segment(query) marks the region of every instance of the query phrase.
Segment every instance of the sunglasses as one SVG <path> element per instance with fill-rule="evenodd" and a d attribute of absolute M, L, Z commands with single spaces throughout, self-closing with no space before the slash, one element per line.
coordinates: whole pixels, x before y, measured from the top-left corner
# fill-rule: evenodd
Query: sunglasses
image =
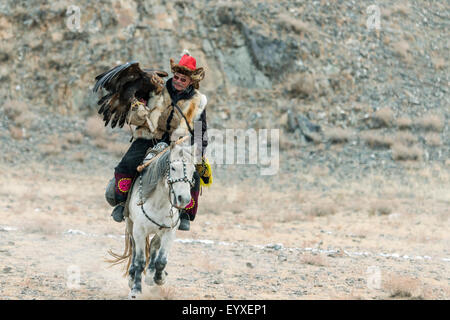
<path fill-rule="evenodd" d="M 179 80 L 184 83 L 185 82 L 188 80 L 186 78 L 182 78 L 176 75 L 174 75 L 174 80 Z"/>

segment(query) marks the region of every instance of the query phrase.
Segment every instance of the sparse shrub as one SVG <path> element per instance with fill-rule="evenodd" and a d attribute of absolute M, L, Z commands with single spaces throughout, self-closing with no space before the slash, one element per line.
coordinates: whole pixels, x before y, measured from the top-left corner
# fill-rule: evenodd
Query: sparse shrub
<path fill-rule="evenodd" d="M 444 123 L 441 116 L 436 115 L 427 115 L 421 118 L 422 119 L 417 120 L 416 124 L 418 127 L 428 131 L 434 131 L 439 132 L 443 131 Z"/>
<path fill-rule="evenodd" d="M 312 216 L 320 217 L 323 216 L 332 215 L 336 213 L 336 208 L 335 204 L 331 201 L 322 201 L 321 203 L 315 204 L 310 207 L 306 209 L 306 214 Z"/>
<path fill-rule="evenodd" d="M 313 75 L 306 73 L 302 73 L 297 75 L 296 75 L 291 82 L 290 89 L 290 93 L 295 96 L 306 97 L 310 96 L 313 94 L 314 90 L 314 79 Z"/>
<path fill-rule="evenodd" d="M 374 149 L 381 148 L 390 148 L 393 143 L 393 139 L 391 137 L 384 135 L 372 130 L 372 131 L 365 132 L 361 134 L 361 138 L 369 147 Z"/>
<path fill-rule="evenodd" d="M 79 162 L 84 162 L 86 157 L 86 154 L 83 152 L 78 152 L 72 155 L 72 160 Z"/>
<path fill-rule="evenodd" d="M 98 137 L 93 140 L 93 144 L 97 147 L 101 149 L 108 149 L 110 143 L 104 138 L 100 137 Z"/>
<path fill-rule="evenodd" d="M 441 146 L 442 144 L 441 138 L 439 134 L 435 133 L 429 133 L 425 136 L 425 140 L 427 144 L 434 147 Z"/>
<path fill-rule="evenodd" d="M 390 127 L 393 125 L 394 121 L 394 113 L 390 107 L 386 107 L 378 110 L 372 115 L 372 119 L 373 127 L 375 128 Z"/>
<path fill-rule="evenodd" d="M 61 145 L 47 144 L 43 144 L 39 146 L 39 149 L 41 153 L 47 156 L 55 156 L 61 153 L 62 151 Z"/>
<path fill-rule="evenodd" d="M 339 128 L 332 128 L 326 131 L 325 132 L 325 136 L 329 142 L 334 143 L 332 144 L 339 143 L 344 143 L 348 142 L 351 136 L 351 131 L 347 129 Z"/>
<path fill-rule="evenodd" d="M 432 62 L 433 64 L 435 69 L 438 70 L 444 69 L 446 66 L 446 60 L 444 58 L 440 57 L 434 57 L 432 58 Z"/>
<path fill-rule="evenodd" d="M 10 118 L 14 120 L 22 114 L 26 112 L 28 110 L 28 106 L 25 102 L 18 100 L 6 100 L 3 105 L 2 107 L 6 115 Z"/>
<path fill-rule="evenodd" d="M 411 61 L 411 58 L 409 53 L 410 49 L 410 47 L 407 41 L 403 40 L 399 41 L 392 44 L 392 48 L 393 48 L 395 54 L 404 60 L 404 61 L 409 62 Z"/>
<path fill-rule="evenodd" d="M 279 17 L 279 22 L 283 27 L 289 31 L 293 31 L 297 33 L 304 33 L 311 32 L 311 27 L 307 22 L 303 21 L 302 22 L 299 18 L 295 18 L 288 14 L 280 14 Z"/>
<path fill-rule="evenodd" d="M 383 284 L 384 289 L 389 293 L 391 298 L 403 298 L 420 299 L 424 299 L 422 291 L 420 287 L 420 281 L 411 277 L 392 275 L 385 280 Z"/>
<path fill-rule="evenodd" d="M 293 149 L 297 148 L 297 144 L 295 139 L 288 136 L 285 132 L 281 132 L 280 136 L 279 145 L 280 150 L 284 151 Z"/>
<path fill-rule="evenodd" d="M 36 116 L 34 113 L 30 112 L 26 112 L 18 115 L 14 120 L 14 122 L 18 127 L 23 128 L 29 129 L 32 125 L 32 123 L 36 120 Z"/>
<path fill-rule="evenodd" d="M 11 137 L 16 140 L 21 140 L 25 137 L 23 129 L 13 126 L 12 126 L 9 128 Z"/>
<path fill-rule="evenodd" d="M 397 119 L 397 125 L 400 130 L 406 130 L 411 129 L 413 125 L 413 121 L 408 117 L 401 117 Z"/>
<path fill-rule="evenodd" d="M 395 139 L 394 138 L 395 143 L 402 144 L 408 146 L 415 144 L 418 140 L 418 138 L 409 132 L 400 132 L 396 134 Z"/>
<path fill-rule="evenodd" d="M 388 215 L 392 213 L 393 208 L 394 204 L 390 201 L 384 200 L 378 200 L 374 202 L 373 202 L 370 207 L 369 212 L 370 215 Z"/>
<path fill-rule="evenodd" d="M 64 139 L 70 143 L 76 144 L 80 144 L 83 140 L 83 135 L 79 132 L 70 132 L 72 133 L 67 133 L 64 135 Z"/>
<path fill-rule="evenodd" d="M 404 16 L 408 16 L 410 14 L 411 10 L 409 6 L 405 3 L 398 3 L 394 5 L 391 11 L 391 14 L 399 14 Z"/>
<path fill-rule="evenodd" d="M 392 147 L 392 156 L 394 160 L 412 160 L 417 161 L 422 159 L 423 153 L 422 149 L 417 146 L 418 145 L 410 146 L 406 146 L 402 144 L 398 143 L 394 143 Z"/>
<path fill-rule="evenodd" d="M 327 266 L 327 264 L 323 257 L 316 254 L 306 253 L 301 256 L 300 261 L 301 263 L 316 266 Z"/>

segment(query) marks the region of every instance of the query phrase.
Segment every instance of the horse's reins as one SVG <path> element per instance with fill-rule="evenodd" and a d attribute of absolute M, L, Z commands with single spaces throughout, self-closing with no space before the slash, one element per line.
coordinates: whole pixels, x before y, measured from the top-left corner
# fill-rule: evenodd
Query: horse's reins
<path fill-rule="evenodd" d="M 173 207 L 179 208 L 173 204 L 171 196 L 173 194 L 175 199 L 175 194 L 172 186 L 174 183 L 181 182 L 188 182 L 192 188 L 195 184 L 194 177 L 190 180 L 188 179 L 186 169 L 186 160 L 176 160 L 172 161 L 168 160 L 167 169 L 163 176 L 167 176 L 167 182 L 169 186 L 169 199 L 171 206 L 169 210 L 170 214 L 170 218 L 173 219 Z M 155 224 L 161 229 L 171 229 L 175 227 L 180 219 L 180 215 L 172 226 L 168 226 L 160 224 L 148 216 L 144 208 L 144 203 L 142 195 L 142 172 L 140 172 L 139 177 L 139 190 L 140 200 L 138 204 L 141 208 L 144 215 L 148 220 Z M 174 162 L 183 162 L 183 177 L 175 179 L 170 178 L 170 164 Z M 148 163 L 154 159 L 153 157 Z M 164 152 L 163 150 L 160 154 Z"/>
<path fill-rule="evenodd" d="M 137 171 L 140 173 L 147 167 L 155 160 L 158 158 L 171 147 L 169 146 L 163 150 L 151 159 L 145 163 L 142 164 L 137 167 Z M 189 136 L 186 136 L 176 141 L 175 144 L 179 144 L 185 141 L 185 140 L 189 138 Z"/>
<path fill-rule="evenodd" d="M 144 202 L 142 198 L 142 174 L 140 174 L 139 177 L 140 178 L 139 187 L 140 201 L 138 205 L 141 207 L 142 212 L 147 219 L 156 225 L 161 229 L 170 229 L 174 228 L 177 224 L 180 218 L 179 216 L 177 220 L 172 226 L 163 225 L 165 224 L 160 224 L 148 216 L 144 208 Z M 173 206 L 171 202 L 171 207 L 169 210 L 171 219 L 172 217 L 173 219 L 173 214 L 172 212 Z M 170 195 L 169 193 L 169 197 L 170 199 Z"/>

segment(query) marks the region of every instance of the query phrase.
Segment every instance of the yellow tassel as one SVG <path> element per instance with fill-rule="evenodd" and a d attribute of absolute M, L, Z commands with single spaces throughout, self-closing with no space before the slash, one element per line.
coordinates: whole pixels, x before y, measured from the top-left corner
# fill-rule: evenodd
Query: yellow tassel
<path fill-rule="evenodd" d="M 198 164 L 196 167 L 197 170 L 201 178 L 200 181 L 201 186 L 210 187 L 213 181 L 213 179 L 212 170 L 208 160 L 205 156 L 203 159 L 202 157 L 202 164 Z M 208 184 L 203 181 L 203 177 L 208 178 L 209 178 Z"/>

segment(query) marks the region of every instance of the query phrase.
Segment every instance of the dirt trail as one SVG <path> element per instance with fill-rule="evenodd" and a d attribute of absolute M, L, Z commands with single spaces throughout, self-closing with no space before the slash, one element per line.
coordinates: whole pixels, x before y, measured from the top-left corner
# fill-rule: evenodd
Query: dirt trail
<path fill-rule="evenodd" d="M 169 256 L 167 284 L 162 287 L 144 288 L 143 299 L 365 299 L 408 298 L 445 299 L 450 298 L 449 281 L 450 257 L 448 227 L 448 203 L 440 186 L 428 192 L 435 194 L 435 199 L 417 199 L 406 207 L 402 203 L 390 214 L 368 214 L 353 205 L 353 211 L 338 207 L 329 215 L 298 214 L 294 209 L 284 208 L 281 194 L 274 194 L 271 203 L 257 202 L 251 197 L 242 198 L 242 190 L 234 187 L 219 187 L 203 191 L 198 217 L 192 224 L 190 232 L 179 232 Z M 7 182 L 0 187 L 0 299 L 126 299 L 128 292 L 127 281 L 121 277 L 122 268 L 111 267 L 104 261 L 110 248 L 120 253 L 123 249 L 123 224 L 114 223 L 109 216 L 111 209 L 103 199 L 103 189 L 109 177 L 105 174 L 79 176 L 62 169 L 41 167 L 24 169 L 2 168 Z M 77 271 L 80 279 L 79 287 L 71 286 Z M 311 203 L 318 200 L 304 190 L 303 194 Z M 342 202 L 350 203 L 346 193 L 341 193 Z M 217 208 L 217 203 L 224 203 L 223 208 Z M 274 199 L 280 199 L 279 204 L 273 204 Z M 266 192 L 263 185 L 260 193 Z M 355 203 L 363 200 L 354 198 Z"/>

